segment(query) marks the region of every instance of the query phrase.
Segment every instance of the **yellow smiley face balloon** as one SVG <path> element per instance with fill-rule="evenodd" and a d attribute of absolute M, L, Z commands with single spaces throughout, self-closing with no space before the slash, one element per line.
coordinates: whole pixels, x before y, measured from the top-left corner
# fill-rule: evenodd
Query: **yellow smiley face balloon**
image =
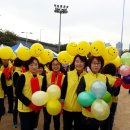
<path fill-rule="evenodd" d="M 106 61 L 111 61 L 115 59 L 118 55 L 118 51 L 115 47 L 109 46 L 110 47 L 106 47 L 105 52 L 103 56 Z"/>
<path fill-rule="evenodd" d="M 30 59 L 31 57 L 30 51 L 29 48 L 22 46 L 21 47 L 20 46 L 16 52 L 17 57 L 21 60 L 24 61 L 26 61 Z"/>
<path fill-rule="evenodd" d="M 89 43 L 85 41 L 82 41 L 78 43 L 77 50 L 78 54 L 82 56 L 87 56 L 90 51 L 90 44 Z"/>
<path fill-rule="evenodd" d="M 46 64 L 47 63 L 52 61 L 54 57 L 53 52 L 52 51 L 48 49 L 44 49 L 44 51 L 41 55 L 40 57 L 42 61 L 42 63 Z"/>
<path fill-rule="evenodd" d="M 57 57 L 59 62 L 62 64 L 68 64 L 72 62 L 72 56 L 67 53 L 67 51 L 61 51 L 58 55 Z"/>
<path fill-rule="evenodd" d="M 74 56 L 77 55 L 77 43 L 73 42 L 70 43 L 69 42 L 66 48 L 66 50 L 70 55 Z"/>
<path fill-rule="evenodd" d="M 110 62 L 113 63 L 116 67 L 120 67 L 121 63 L 121 59 L 118 55 L 113 61 Z"/>
<path fill-rule="evenodd" d="M 96 56 L 102 56 L 105 50 L 105 46 L 104 42 L 103 42 L 99 40 L 98 41 L 94 41 L 91 45 L 91 55 Z"/>
<path fill-rule="evenodd" d="M 31 46 L 30 51 L 32 56 L 36 57 L 40 57 L 44 50 L 43 44 L 42 46 L 40 43 L 35 43 Z"/>
<path fill-rule="evenodd" d="M 1 47 L 0 50 L 0 58 L 3 59 L 10 59 L 13 55 L 13 51 L 11 47 L 5 46 L 3 47 Z"/>

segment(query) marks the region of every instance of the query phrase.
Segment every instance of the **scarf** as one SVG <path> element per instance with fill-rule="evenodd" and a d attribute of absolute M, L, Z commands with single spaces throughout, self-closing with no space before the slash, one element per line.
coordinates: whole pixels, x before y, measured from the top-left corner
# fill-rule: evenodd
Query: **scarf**
<path fill-rule="evenodd" d="M 5 68 L 4 68 L 3 72 L 6 79 L 9 80 L 11 76 L 12 68 L 14 67 L 9 68 L 9 67 Z"/>
<path fill-rule="evenodd" d="M 63 73 L 61 72 L 52 72 L 51 82 L 52 84 L 56 84 L 57 85 L 61 88 L 61 87 L 62 83 L 61 85 L 62 81 Z M 57 84 L 56 82 L 57 80 Z"/>
<path fill-rule="evenodd" d="M 35 92 L 40 90 L 40 88 L 39 81 L 37 77 L 32 77 L 30 81 L 31 82 L 31 86 L 32 94 L 35 93 Z"/>

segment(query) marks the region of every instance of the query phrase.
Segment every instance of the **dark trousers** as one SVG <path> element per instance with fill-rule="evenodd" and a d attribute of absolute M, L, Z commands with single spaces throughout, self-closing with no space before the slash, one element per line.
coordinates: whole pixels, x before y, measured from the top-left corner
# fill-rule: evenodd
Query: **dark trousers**
<path fill-rule="evenodd" d="M 4 108 L 3 110 L 4 106 L 4 98 L 0 98 L 0 121 L 4 112 Z"/>
<path fill-rule="evenodd" d="M 74 121 L 74 130 L 81 130 L 81 124 L 80 120 L 81 116 L 81 112 L 71 112 L 64 110 L 63 111 L 63 129 L 66 130 L 72 130 L 73 127 L 72 124 Z"/>
<path fill-rule="evenodd" d="M 44 116 L 44 125 L 43 130 L 50 130 L 51 117 L 52 117 L 47 111 L 45 107 L 43 108 Z M 54 126 L 55 130 L 60 130 L 60 114 L 59 114 L 55 116 L 53 116 Z"/>
<path fill-rule="evenodd" d="M 100 130 L 110 130 L 110 115 L 106 120 L 102 121 L 99 122 L 100 128 Z"/>
<path fill-rule="evenodd" d="M 13 87 L 12 86 L 8 86 L 6 90 L 6 93 L 8 98 L 8 102 L 9 108 L 7 109 L 11 112 L 13 112 Z"/>
<path fill-rule="evenodd" d="M 32 129 L 37 128 L 38 125 L 39 113 L 35 113 L 34 111 L 32 112 L 24 112 L 26 113 L 22 112 L 19 112 L 20 122 L 21 126 L 21 130 L 34 130 Z"/>
<path fill-rule="evenodd" d="M 18 111 L 17 106 L 18 108 L 18 98 L 16 96 L 14 99 L 14 103 L 13 116 L 13 123 L 16 124 L 17 124 L 17 119 Z"/>
<path fill-rule="evenodd" d="M 112 130 L 113 125 L 114 121 L 115 114 L 117 107 L 117 103 L 112 103 L 110 110 L 110 130 Z"/>
<path fill-rule="evenodd" d="M 96 119 L 92 118 L 88 118 L 82 115 L 81 118 L 81 129 L 84 130 L 98 130 L 99 126 L 99 125 Z"/>
<path fill-rule="evenodd" d="M 109 116 L 106 120 L 102 121 L 99 121 L 93 118 L 88 118 L 82 115 L 81 120 L 82 124 L 81 122 L 81 126 L 82 128 L 80 129 L 85 130 L 98 130 L 100 127 L 100 130 L 110 130 L 110 120 Z"/>

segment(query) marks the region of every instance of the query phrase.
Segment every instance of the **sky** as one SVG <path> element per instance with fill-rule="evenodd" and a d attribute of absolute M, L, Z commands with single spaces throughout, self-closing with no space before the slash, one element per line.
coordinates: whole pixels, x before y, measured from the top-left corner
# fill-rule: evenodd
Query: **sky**
<path fill-rule="evenodd" d="M 70 42 L 76 42 L 85 41 L 92 42 L 96 40 L 101 40 L 107 43 L 111 43 L 114 47 L 116 43 L 121 41 L 122 20 L 123 12 L 123 4 L 124 0 L 0 0 L 0 29 L 4 30 L 8 30 L 13 32 L 19 36 L 23 37 L 36 40 L 40 40 L 44 42 L 58 44 L 59 36 L 59 22 L 60 14 L 54 12 L 54 4 L 65 5 L 69 6 L 67 14 L 62 14 L 61 19 L 61 45 Z M 129 6 L 130 4 L 130 0 L 125 0 L 124 24 L 123 33 L 123 48 L 128 48 L 130 43 L 130 10 Z M 25 32 L 27 33 L 20 33 Z"/>

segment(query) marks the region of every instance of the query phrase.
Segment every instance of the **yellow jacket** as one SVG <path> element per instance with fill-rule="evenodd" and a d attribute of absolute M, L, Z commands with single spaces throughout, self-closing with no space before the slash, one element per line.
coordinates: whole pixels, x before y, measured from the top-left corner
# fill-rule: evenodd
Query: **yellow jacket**
<path fill-rule="evenodd" d="M 46 74 L 47 82 L 47 87 L 49 87 L 52 83 L 51 84 L 52 76 L 53 71 L 51 71 Z M 61 84 L 62 85 L 65 75 L 63 73 Z M 57 85 L 58 76 L 57 78 L 56 76 L 55 84 Z"/>
<path fill-rule="evenodd" d="M 4 90 L 2 88 L 1 82 L 0 83 L 0 98 L 4 98 Z M 0 71 L 0 81 L 1 79 L 1 77 L 2 71 Z"/>
<path fill-rule="evenodd" d="M 30 81 L 32 77 L 33 79 L 33 76 L 31 72 L 26 72 L 24 73 L 23 73 L 25 77 L 25 84 L 22 91 L 22 94 L 30 100 L 31 100 L 32 94 L 31 85 Z M 18 111 L 23 112 L 30 112 L 33 110 L 29 108 L 31 107 L 24 105 L 19 99 L 18 101 Z M 38 75 L 37 76 L 39 80 L 39 84 L 41 89 L 43 77 L 44 76 Z"/>
<path fill-rule="evenodd" d="M 67 90 L 65 98 L 64 105 L 63 109 L 67 111 L 74 112 L 81 112 L 82 110 L 82 108 L 77 101 L 77 93 L 76 93 L 79 82 L 81 78 L 85 73 L 86 75 L 86 73 L 84 70 L 80 75 L 79 77 L 76 70 L 72 70 L 74 71 L 69 71 L 67 74 L 68 77 L 67 78 L 68 83 Z"/>
<path fill-rule="evenodd" d="M 13 83 L 12 79 L 7 80 L 6 78 L 6 83 L 7 87 L 10 86 L 14 85 L 13 84 Z M 13 70 L 13 66 L 11 62 L 10 61 L 8 67 L 11 68 L 12 68 L 12 71 L 11 76 L 12 78 Z M 3 73 L 5 67 L 2 65 L 0 68 L 0 69 Z"/>

